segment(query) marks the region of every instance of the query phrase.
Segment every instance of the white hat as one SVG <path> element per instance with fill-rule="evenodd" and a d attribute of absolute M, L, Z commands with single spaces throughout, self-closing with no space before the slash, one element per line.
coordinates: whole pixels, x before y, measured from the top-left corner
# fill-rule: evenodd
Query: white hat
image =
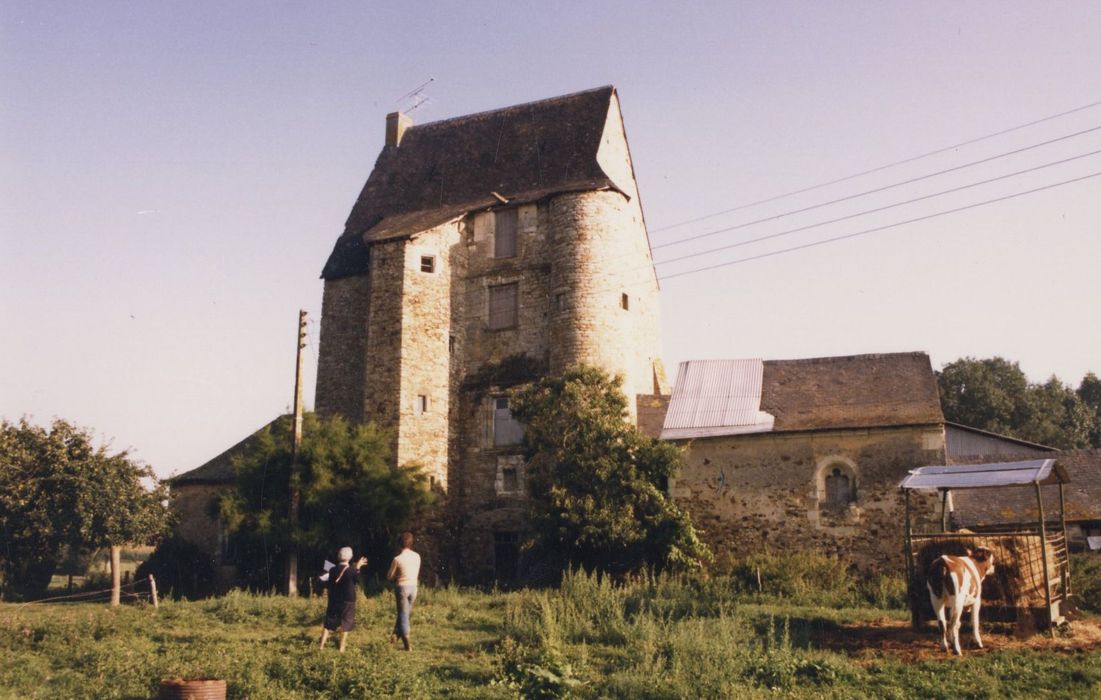
<path fill-rule="evenodd" d="M 338 553 L 338 558 L 341 563 L 350 562 L 353 552 L 351 547 L 342 547 Z"/>

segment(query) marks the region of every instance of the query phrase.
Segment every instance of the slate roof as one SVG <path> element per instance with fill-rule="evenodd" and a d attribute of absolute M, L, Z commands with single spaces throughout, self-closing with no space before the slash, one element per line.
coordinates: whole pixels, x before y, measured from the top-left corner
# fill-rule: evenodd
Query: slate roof
<path fill-rule="evenodd" d="M 760 409 L 776 417 L 772 432 L 790 432 L 835 429 L 939 424 L 944 422 L 935 378 L 928 355 L 916 352 L 764 361 Z M 659 435 L 669 397 L 663 403 L 653 396 L 638 396 L 639 427 L 649 435 Z"/>
<path fill-rule="evenodd" d="M 467 213 L 500 204 L 494 192 L 514 202 L 533 201 L 557 193 L 616 187 L 596 160 L 614 90 L 611 85 L 587 91 L 407 128 L 398 147 L 384 147 L 321 274 L 327 280 L 361 273 L 366 269 L 367 251 L 371 242 L 397 238 L 432 228 Z"/>
<path fill-rule="evenodd" d="M 258 433 L 273 426 L 279 420 L 288 416 L 284 415 L 277 418 L 255 431 L 239 442 L 200 466 L 171 478 L 167 481 L 173 486 L 185 484 L 215 484 L 231 482 L 236 478 L 232 460 L 238 455 L 245 453 L 254 444 Z"/>
<path fill-rule="evenodd" d="M 953 520 L 959 527 L 977 527 L 1035 522 L 1038 518 L 1034 487 L 1011 487 L 987 490 L 953 491 Z M 1069 481 L 1064 487 L 1068 521 L 1101 521 L 1101 449 L 1058 452 L 1049 454 L 1066 471 Z M 1059 517 L 1058 487 L 1053 486 L 1041 487 L 1046 518 L 1055 520 Z M 998 455 L 998 461 L 1005 461 L 1005 455 Z M 976 462 L 986 461 L 980 457 L 975 457 Z"/>

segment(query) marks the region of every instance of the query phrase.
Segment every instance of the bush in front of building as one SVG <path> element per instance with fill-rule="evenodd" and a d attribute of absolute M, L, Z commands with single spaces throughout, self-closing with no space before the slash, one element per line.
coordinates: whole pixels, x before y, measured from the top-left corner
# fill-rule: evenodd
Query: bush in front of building
<path fill-rule="evenodd" d="M 659 570 L 698 569 L 711 559 L 709 551 L 699 539 L 687 512 L 674 503 L 667 491 L 668 480 L 680 469 L 681 450 L 672 444 L 647 437 L 627 420 L 627 401 L 621 389 L 622 381 L 597 368 L 580 366 L 514 390 L 509 400 L 510 411 L 525 427 L 523 447 L 530 487 L 528 503 L 535 538 L 529 545 L 538 549 L 543 557 L 555 558 L 561 569 L 572 565 L 619 575 L 647 568 Z"/>

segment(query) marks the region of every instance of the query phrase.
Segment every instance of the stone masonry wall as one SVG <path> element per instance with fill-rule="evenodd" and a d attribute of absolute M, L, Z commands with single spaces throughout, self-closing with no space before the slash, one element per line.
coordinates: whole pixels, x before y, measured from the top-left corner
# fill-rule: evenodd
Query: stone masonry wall
<path fill-rule="evenodd" d="M 459 226 L 453 222 L 416 235 L 405 244 L 404 281 L 402 288 L 402 319 L 400 355 L 397 456 L 398 465 L 416 464 L 422 467 L 434 485 L 446 491 L 448 482 L 449 415 L 451 400 L 451 355 L 449 348 L 452 297 L 451 290 L 452 264 L 449 250 L 459 242 Z M 432 272 L 422 271 L 422 262 L 425 257 L 432 259 Z"/>
<path fill-rule="evenodd" d="M 367 331 L 369 320 L 367 316 L 371 288 L 369 275 L 326 280 L 324 285 L 319 357 L 314 404 L 316 413 L 323 416 L 341 415 L 350 420 L 361 421 L 364 415 L 365 366 L 367 359 Z"/>
<path fill-rule="evenodd" d="M 941 426 L 912 427 L 791 433 L 772 433 L 697 439 L 688 444 L 684 468 L 670 488 L 677 502 L 686 508 L 720 561 L 764 550 L 813 549 L 847 558 L 866 570 L 900 571 L 904 565 L 902 553 L 904 537 L 904 500 L 897 486 L 910 468 L 945 463 L 944 435 Z M 837 510 L 826 507 L 824 478 L 835 466 L 855 477 L 856 500 L 851 506 Z M 916 525 L 939 522 L 936 497 L 918 497 L 913 501 Z"/>
<path fill-rule="evenodd" d="M 215 562 L 221 562 L 222 540 L 223 536 L 222 527 L 218 518 L 211 516 L 211 509 L 221 494 L 231 487 L 230 485 L 185 483 L 171 487 L 170 510 L 180 518 L 173 533 L 196 545 Z"/>

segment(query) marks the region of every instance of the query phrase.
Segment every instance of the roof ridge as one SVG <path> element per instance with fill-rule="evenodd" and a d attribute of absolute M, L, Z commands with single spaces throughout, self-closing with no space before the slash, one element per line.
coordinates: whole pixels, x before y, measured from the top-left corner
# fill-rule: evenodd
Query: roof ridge
<path fill-rule="evenodd" d="M 903 351 L 905 352 L 882 353 L 870 353 L 849 355 L 826 356 L 807 358 L 775 359 L 767 359 L 763 361 L 767 364 L 806 364 L 877 359 L 900 358 L 904 357 L 919 358 L 929 358 L 928 352 L 923 351 Z"/>
<path fill-rule="evenodd" d="M 513 110 L 559 102 L 601 91 L 608 90 L 610 94 L 616 90 L 615 86 L 610 84 L 557 96 L 465 114 L 418 124 L 414 123 L 407 131 L 407 134 L 416 130 L 422 130 L 469 120 L 473 120 Z"/>

